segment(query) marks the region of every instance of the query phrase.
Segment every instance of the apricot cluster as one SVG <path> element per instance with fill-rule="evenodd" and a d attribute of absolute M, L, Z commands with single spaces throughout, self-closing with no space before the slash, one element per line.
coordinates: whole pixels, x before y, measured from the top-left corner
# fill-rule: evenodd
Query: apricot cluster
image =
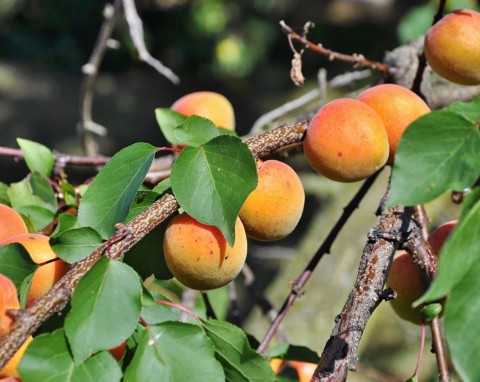
<path fill-rule="evenodd" d="M 26 300 L 26 306 L 27 308 L 35 301 L 42 296 L 68 271 L 69 267 L 67 263 L 57 257 L 51 247 L 47 236 L 28 232 L 27 228 L 21 216 L 13 209 L 6 205 L 0 204 L 0 246 L 17 243 L 23 246 L 30 256 L 33 262 L 39 265 L 33 275 L 31 283 Z M 13 321 L 7 310 L 20 309 L 17 291 L 12 281 L 4 275 L 0 274 L 0 336 L 7 332 L 10 328 Z M 32 338 L 28 339 L 0 372 L 0 377 L 18 377 L 17 366 L 28 345 Z"/>
<path fill-rule="evenodd" d="M 293 169 L 285 163 L 274 160 L 257 161 L 258 185 L 247 198 L 239 213 L 235 228 L 235 246 L 230 247 L 218 228 L 202 224 L 187 214 L 178 215 L 170 222 L 165 233 L 163 247 L 167 265 L 172 274 L 186 286 L 194 289 L 207 290 L 217 288 L 227 284 L 237 276 L 244 264 L 247 252 L 247 236 L 257 240 L 266 241 L 282 239 L 292 232 L 298 223 L 303 211 L 305 196 L 300 179 Z M 216 126 L 233 130 L 235 126 L 232 106 L 225 97 L 217 93 L 204 91 L 185 95 L 172 105 L 171 109 L 187 116 L 195 114 L 210 119 Z"/>
<path fill-rule="evenodd" d="M 339 98 L 326 104 L 313 117 L 308 127 L 304 142 L 304 151 L 308 162 L 318 173 L 332 180 L 343 182 L 352 182 L 364 179 L 376 172 L 387 163 L 392 164 L 399 141 L 406 128 L 415 120 L 431 110 L 422 99 L 410 90 L 396 84 L 381 84 L 368 89 L 360 94 L 356 99 Z"/>
<path fill-rule="evenodd" d="M 452 12 L 446 15 L 438 22 L 429 29 L 425 37 L 424 50 L 425 56 L 431 68 L 441 76 L 452 82 L 465 85 L 480 85 L 480 13 L 472 10 L 464 9 L 460 9 Z"/>
<path fill-rule="evenodd" d="M 400 318 L 418 325 L 422 324 L 423 318 L 421 306 L 414 308 L 411 305 L 424 294 L 429 285 L 423 273 L 407 252 L 401 251 L 395 255 L 390 269 L 386 285 L 396 291 L 397 297 L 390 302 L 393 309 Z M 441 225 L 429 235 L 428 241 L 435 256 L 438 256 L 444 243 L 457 223 L 457 220 L 452 220 Z"/>

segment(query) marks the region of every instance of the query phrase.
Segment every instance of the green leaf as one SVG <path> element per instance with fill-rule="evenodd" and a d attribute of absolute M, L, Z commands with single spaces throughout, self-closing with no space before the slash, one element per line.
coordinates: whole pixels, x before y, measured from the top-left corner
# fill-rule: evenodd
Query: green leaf
<path fill-rule="evenodd" d="M 110 349 L 117 346 L 131 335 L 134 330 L 140 316 L 142 288 L 137 274 L 128 265 L 102 257 L 94 266 L 80 281 L 72 297 L 71 303 L 72 307 L 65 320 L 65 330 L 76 364 L 79 364 L 97 351 Z"/>
<path fill-rule="evenodd" d="M 239 328 L 227 322 L 209 319 L 208 321 L 203 321 L 204 327 L 207 335 L 212 341 L 215 347 L 218 360 L 222 363 L 227 381 L 251 381 L 266 382 L 275 380 L 275 376 L 267 360 L 251 348 L 248 342 L 246 334 Z"/>
<path fill-rule="evenodd" d="M 434 301 L 442 297 L 451 291 L 454 286 L 461 282 L 466 273 L 480 261 L 478 254 L 480 253 L 480 200 L 478 200 L 480 193 L 478 191 L 469 195 L 465 201 L 469 209 L 464 209 L 458 223 L 443 246 L 440 253 L 437 274 L 432 284 L 425 294 L 415 303 L 416 305 L 428 301 Z M 477 199 L 474 205 L 468 200 L 471 198 Z"/>
<path fill-rule="evenodd" d="M 9 187 L 6 183 L 0 182 L 0 203 L 3 204 L 10 206 L 10 200 L 7 192 Z"/>
<path fill-rule="evenodd" d="M 401 44 L 405 44 L 410 41 L 414 41 L 428 30 L 432 23 L 433 17 L 435 13 L 436 7 L 432 2 L 428 2 L 428 3 L 413 7 L 406 13 L 398 24 L 397 29 L 397 34 Z"/>
<path fill-rule="evenodd" d="M 433 199 L 448 190 L 456 190 L 461 191 L 473 184 L 480 174 L 480 130 L 477 122 L 480 118 L 480 111 L 477 120 L 472 120 L 472 113 L 459 114 L 457 105 L 451 110 L 443 110 L 431 112 L 412 123 L 404 133 L 398 147 L 392 172 L 392 193 L 388 203 L 389 207 L 396 204 L 413 205 L 424 203 Z M 476 101 L 476 107 L 480 110 L 480 97 Z"/>
<path fill-rule="evenodd" d="M 231 136 L 220 136 L 199 147 L 185 147 L 172 167 L 171 178 L 172 190 L 181 207 L 194 218 L 204 224 L 217 226 L 226 238 L 229 244 L 233 247 L 235 222 L 239 211 L 248 195 L 255 189 L 257 182 L 256 165 L 253 157 L 246 144 L 238 138 Z"/>
<path fill-rule="evenodd" d="M 55 213 L 57 209 L 57 201 L 53 190 L 46 178 L 36 173 L 35 173 L 30 176 L 17 183 L 12 183 L 7 192 L 10 199 L 11 205 L 14 209 L 27 206 L 36 206 L 45 208 Z"/>
<path fill-rule="evenodd" d="M 76 193 L 74 187 L 69 183 L 65 181 L 61 181 L 60 183 L 60 187 L 62 192 L 63 193 L 66 204 L 72 206 L 76 206 L 78 205 Z"/>
<path fill-rule="evenodd" d="M 177 140 L 174 133 L 175 128 L 183 123 L 187 117 L 168 108 L 156 108 L 155 112 L 157 123 L 158 123 L 163 134 L 167 141 L 173 144 L 181 144 L 182 142 Z"/>
<path fill-rule="evenodd" d="M 293 345 L 288 343 L 281 343 L 274 346 L 270 349 L 268 354 L 269 358 L 279 358 L 287 360 L 293 360 L 312 363 L 318 363 L 320 358 L 318 354 L 314 351 L 304 346 Z"/>
<path fill-rule="evenodd" d="M 124 262 L 132 267 L 144 279 L 145 279 L 153 274 L 155 278 L 164 280 L 171 279 L 173 276 L 167 266 L 165 261 L 162 244 L 165 231 L 169 221 L 169 219 L 167 219 L 149 233 L 124 255 Z"/>
<path fill-rule="evenodd" d="M 69 263 L 77 262 L 84 259 L 98 248 L 102 242 L 101 235 L 93 229 L 89 227 L 80 227 L 82 228 L 72 229 L 65 231 L 57 237 L 58 243 L 52 247 L 57 256 Z"/>
<path fill-rule="evenodd" d="M 77 223 L 77 217 L 66 213 L 62 213 L 58 215 L 58 222 L 56 227 L 51 236 L 51 238 L 56 238 L 62 234 L 64 232 L 70 230 L 74 228 L 78 228 Z"/>
<path fill-rule="evenodd" d="M 211 342 L 199 326 L 178 322 L 165 322 L 158 325 L 150 326 L 151 334 L 146 329 L 140 328 L 140 337 L 137 349 L 131 362 L 125 371 L 124 382 L 165 381 L 225 382 L 225 376 L 221 366 L 215 358 L 215 351 Z"/>
<path fill-rule="evenodd" d="M 32 230 L 36 232 L 42 229 L 52 222 L 54 218 L 55 214 L 50 210 L 46 208 L 38 206 L 24 206 L 17 208 L 17 212 L 19 212 L 26 221 L 26 225 L 32 227 Z"/>
<path fill-rule="evenodd" d="M 142 319 L 150 325 L 153 325 L 168 321 L 177 321 L 180 315 L 180 310 L 174 307 L 169 306 L 155 302 L 158 298 L 160 300 L 171 301 L 166 297 L 157 292 L 144 292 L 142 296 L 142 308 L 141 313 Z"/>
<path fill-rule="evenodd" d="M 36 270 L 37 266 L 31 259 L 30 256 L 23 246 L 17 243 L 12 243 L 4 246 L 0 246 L 0 273 L 10 278 L 14 283 L 18 291 L 19 290 L 24 279 Z"/>
<path fill-rule="evenodd" d="M 54 165 L 55 159 L 54 155 L 50 149 L 43 145 L 36 142 L 24 139 L 17 138 L 17 142 L 24 156 L 26 164 L 32 173 L 37 172 L 41 175 L 45 177 L 49 177 L 52 171 Z"/>
<path fill-rule="evenodd" d="M 158 193 L 160 195 L 164 193 L 169 189 L 171 188 L 171 183 L 170 178 L 166 178 L 156 185 L 151 191 L 154 192 Z"/>
<path fill-rule="evenodd" d="M 36 382 L 40 381 L 59 382 L 73 382 L 120 381 L 122 376 L 121 370 L 118 364 L 112 356 L 106 352 L 101 352 L 90 358 L 80 365 L 76 366 L 69 351 L 67 343 L 63 329 L 58 329 L 51 333 L 42 334 L 34 338 L 33 342 L 29 345 L 19 364 L 19 371 L 23 382 Z"/>
<path fill-rule="evenodd" d="M 131 205 L 127 216 L 124 223 L 127 223 L 149 207 L 159 196 L 158 192 L 148 191 L 138 191 Z"/>
<path fill-rule="evenodd" d="M 479 276 L 480 268 L 480 261 L 477 260 L 467 271 L 460 282 L 452 289 L 451 294 L 446 302 L 445 315 L 444 319 L 446 336 L 452 360 L 461 380 L 466 381 L 480 381 L 480 364 L 478 361 L 478 346 L 477 341 L 468 339 L 480 338 L 480 322 L 478 318 L 480 314 L 480 280 Z"/>
<path fill-rule="evenodd" d="M 16 288 L 19 292 L 19 298 L 20 306 L 21 308 L 25 308 L 26 303 L 31 284 L 34 274 L 35 273 L 32 273 L 26 277 L 22 282 L 20 288 Z"/>
<path fill-rule="evenodd" d="M 206 143 L 212 139 L 220 135 L 218 128 L 208 119 L 196 115 L 192 115 L 185 120 L 181 125 L 175 128 L 174 135 L 176 139 L 184 144 L 197 147 L 202 144 Z"/>
<path fill-rule="evenodd" d="M 110 160 L 89 186 L 82 199 L 78 213 L 78 222 L 80 226 L 90 226 L 100 233 L 105 240 L 115 232 L 114 225 L 124 221 L 128 213 L 130 205 L 145 176 L 148 171 L 153 160 L 157 148 L 145 143 L 136 143 L 120 151 L 114 156 Z"/>
<path fill-rule="evenodd" d="M 228 292 L 228 286 L 221 287 L 211 290 L 205 292 L 209 300 L 215 314 L 218 319 L 225 320 L 227 316 L 229 306 L 230 298 Z M 201 316 L 202 318 L 206 318 L 206 308 L 204 300 L 200 293 L 196 301 L 195 312 Z"/>

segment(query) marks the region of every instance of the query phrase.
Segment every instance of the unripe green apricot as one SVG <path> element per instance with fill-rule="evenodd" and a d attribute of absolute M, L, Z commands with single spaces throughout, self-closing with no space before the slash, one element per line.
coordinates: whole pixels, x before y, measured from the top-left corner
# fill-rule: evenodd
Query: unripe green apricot
<path fill-rule="evenodd" d="M 165 259 L 168 267 L 171 272 L 181 283 L 190 288 L 198 290 L 208 290 L 218 288 L 227 284 L 237 276 L 245 263 L 247 252 L 247 239 L 242 222 L 237 218 L 235 229 L 235 242 L 233 247 L 229 246 L 225 238 L 217 227 L 202 224 L 187 214 L 184 213 L 173 218 L 168 225 L 164 237 L 163 247 Z"/>

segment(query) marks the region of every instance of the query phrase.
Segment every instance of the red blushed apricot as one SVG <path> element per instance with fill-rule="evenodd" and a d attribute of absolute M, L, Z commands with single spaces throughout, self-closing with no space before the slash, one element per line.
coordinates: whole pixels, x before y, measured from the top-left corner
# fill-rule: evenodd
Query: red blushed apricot
<path fill-rule="evenodd" d="M 480 84 L 480 13 L 472 10 L 463 9 L 454 11 L 446 15 L 439 21 L 429 29 L 425 37 L 424 50 L 427 61 L 434 71 L 446 79 L 455 83 L 466 85 L 475 85 Z"/>
<path fill-rule="evenodd" d="M 61 259 L 58 259 L 39 266 L 34 273 L 27 298 L 26 305 L 27 308 L 36 300 L 46 294 L 57 281 L 67 273 L 69 269 L 69 265 Z"/>
<path fill-rule="evenodd" d="M 0 203 L 0 242 L 1 242 L 13 236 L 21 234 L 27 234 L 28 230 L 23 220 L 19 214 L 15 210 L 8 206 Z"/>
<path fill-rule="evenodd" d="M 309 124 L 304 142 L 304 150 L 306 158 L 312 167 L 320 174 L 335 181 L 352 182 L 367 178 L 378 170 L 386 163 L 389 153 L 389 148 L 387 136 L 383 122 L 377 113 L 365 103 L 352 99 L 341 98 L 330 102 L 325 105 L 318 111 Z"/>
<path fill-rule="evenodd" d="M 285 237 L 293 231 L 301 217 L 303 210 L 305 198 L 304 190 L 301 182 L 298 176 L 292 168 L 286 164 L 282 162 L 274 160 L 269 160 L 264 162 L 259 162 L 258 169 L 258 183 L 256 189 L 249 195 L 240 211 L 239 216 L 243 223 L 248 236 L 255 239 L 264 241 L 277 240 Z"/>
<path fill-rule="evenodd" d="M 12 280 L 11 280 L 6 276 L 0 273 L 0 337 L 10 329 L 13 320 L 6 312 L 7 309 L 19 309 L 20 307 L 16 288 Z"/>
<path fill-rule="evenodd" d="M 298 375 L 298 381 L 301 382 L 309 382 L 311 379 L 317 367 L 317 364 L 307 362 L 295 361 L 290 361 L 289 360 L 288 365 L 296 370 Z"/>
<path fill-rule="evenodd" d="M 394 84 L 382 84 L 370 88 L 361 93 L 357 98 L 360 101 L 365 103 L 375 110 L 382 120 L 384 124 L 388 138 L 389 144 L 389 156 L 387 163 L 392 164 L 398 144 L 403 133 L 410 124 L 421 116 L 430 112 L 428 105 L 416 94 L 407 88 Z"/>
<path fill-rule="evenodd" d="M 200 91 L 188 94 L 177 100 L 171 107 L 172 110 L 184 115 L 188 117 L 192 115 L 195 115 L 206 118 L 212 121 L 217 127 L 221 127 L 231 131 L 235 130 L 235 120 L 233 108 L 229 100 L 219 93 L 207 91 Z"/>
<path fill-rule="evenodd" d="M 7 239 L 0 243 L 0 246 L 13 243 L 18 243 L 22 245 L 26 250 L 29 254 L 34 263 L 41 264 L 54 259 L 57 257 L 50 245 L 48 236 L 33 233 L 29 234 L 28 233 L 14 236 Z"/>
<path fill-rule="evenodd" d="M 17 351 L 0 372 L 0 378 L 9 377 L 16 378 L 20 378 L 17 368 L 28 346 L 33 339 L 30 335 L 23 344 Z"/>
<path fill-rule="evenodd" d="M 444 243 L 458 222 L 458 220 L 453 220 L 442 224 L 437 228 L 433 231 L 431 233 L 428 239 L 428 241 L 434 254 L 438 256 Z"/>
<path fill-rule="evenodd" d="M 397 298 L 390 301 L 391 306 L 400 318 L 418 325 L 422 324 L 422 316 L 421 312 L 422 306 L 414 308 L 412 306 L 413 302 L 420 298 L 428 288 L 428 284 L 422 272 L 407 252 L 401 251 L 395 255 L 391 266 L 387 280 L 386 285 L 397 293 Z"/>
<path fill-rule="evenodd" d="M 108 350 L 113 357 L 118 361 L 120 361 L 125 353 L 126 347 L 126 341 L 123 341 L 120 345 L 114 348 Z"/>
<path fill-rule="evenodd" d="M 247 251 L 247 241 L 245 232 L 242 222 L 237 218 L 235 229 L 235 241 L 234 246 L 230 247 L 219 229 L 213 226 L 208 226 L 200 223 L 185 213 L 174 217 L 168 225 L 164 237 L 163 247 L 165 259 L 168 267 L 171 272 L 181 283 L 190 288 L 200 290 L 208 290 L 218 288 L 227 284 L 238 275 L 245 262 Z"/>

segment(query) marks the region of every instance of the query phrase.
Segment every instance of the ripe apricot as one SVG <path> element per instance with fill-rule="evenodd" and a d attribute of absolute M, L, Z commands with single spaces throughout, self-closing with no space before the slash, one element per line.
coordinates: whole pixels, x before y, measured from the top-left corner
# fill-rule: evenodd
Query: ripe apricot
<path fill-rule="evenodd" d="M 311 379 L 317 367 L 317 364 L 307 362 L 297 361 L 290 361 L 289 360 L 288 365 L 296 370 L 298 375 L 298 381 L 301 382 L 309 382 Z"/>
<path fill-rule="evenodd" d="M 410 90 L 402 86 L 394 84 L 382 84 L 370 88 L 362 92 L 357 98 L 360 101 L 365 103 L 375 110 L 382 120 L 384 124 L 388 138 L 389 144 L 389 156 L 387 163 L 392 164 L 398 144 L 403 133 L 412 122 L 421 116 L 431 111 L 428 105 L 416 94 Z"/>
<path fill-rule="evenodd" d="M 26 303 L 27 308 L 36 300 L 46 294 L 57 281 L 67 273 L 69 269 L 69 265 L 61 259 L 58 259 L 41 265 L 35 270 L 27 298 Z"/>
<path fill-rule="evenodd" d="M 235 130 L 235 120 L 233 107 L 228 99 L 224 96 L 218 93 L 209 91 L 200 91 L 187 94 L 176 101 L 171 107 L 172 110 L 177 112 L 186 116 L 197 115 L 211 120 L 217 127 L 221 127 L 231 131 Z"/>
<path fill-rule="evenodd" d="M 120 345 L 114 348 L 112 348 L 108 350 L 111 355 L 118 361 L 120 361 L 123 357 L 125 353 L 126 347 L 126 341 L 123 341 Z"/>
<path fill-rule="evenodd" d="M 0 242 L 5 240 L 12 236 L 20 234 L 27 234 L 28 230 L 20 214 L 10 207 L 4 204 L 0 204 Z"/>
<path fill-rule="evenodd" d="M 292 168 L 285 163 L 275 160 L 268 160 L 257 165 L 258 179 L 257 187 L 250 193 L 240 211 L 239 216 L 249 237 L 259 240 L 266 241 L 281 239 L 291 233 L 296 226 L 302 214 L 304 205 L 305 197 L 303 186 L 298 176 Z"/>
<path fill-rule="evenodd" d="M 439 21 L 429 29 L 425 37 L 424 50 L 427 61 L 434 71 L 446 79 L 455 83 L 466 85 L 475 85 L 480 84 L 480 13 L 472 10 L 464 9 L 460 9 L 452 12 L 446 15 Z"/>
<path fill-rule="evenodd" d="M 33 233 L 27 234 L 21 234 L 10 237 L 2 242 L 1 241 L 0 246 L 13 243 L 18 243 L 22 245 L 26 250 L 29 254 L 34 263 L 41 264 L 54 259 L 57 257 L 50 245 L 49 241 L 49 237 L 44 235 Z"/>
<path fill-rule="evenodd" d="M 418 325 L 422 323 L 421 307 L 412 308 L 412 303 L 422 296 L 428 287 L 428 284 L 421 270 L 406 251 L 402 251 L 395 254 L 392 263 L 387 280 L 386 285 L 397 293 L 397 298 L 390 301 L 391 306 L 400 318 Z"/>
<path fill-rule="evenodd" d="M 19 309 L 20 307 L 16 288 L 12 280 L 6 276 L 0 273 L 0 337 L 10 329 L 13 320 L 6 312 L 7 309 Z"/>
<path fill-rule="evenodd" d="M 428 241 L 434 254 L 438 256 L 444 243 L 447 239 L 451 232 L 458 222 L 458 220 L 452 220 L 442 224 L 432 232 L 429 236 Z"/>
<path fill-rule="evenodd" d="M 386 163 L 389 153 L 388 140 L 384 125 L 380 117 L 371 107 L 360 101 L 352 99 L 341 98 L 332 101 L 321 107 L 309 124 L 303 146 L 306 158 L 312 167 L 319 173 L 333 180 L 344 182 L 353 182 L 367 178 L 378 170 Z"/>
<path fill-rule="evenodd" d="M 168 225 L 164 237 L 163 247 L 165 259 L 168 267 L 171 272 L 181 283 L 190 288 L 200 290 L 206 290 L 218 288 L 225 285 L 234 279 L 239 273 L 245 261 L 247 252 L 247 241 L 244 227 L 241 221 L 237 217 L 235 228 L 235 241 L 234 246 L 230 247 L 221 232 L 217 227 L 204 225 L 185 213 L 174 217 Z"/>
<path fill-rule="evenodd" d="M 20 362 L 22 357 L 31 341 L 34 339 L 30 335 L 17 351 L 4 367 L 4 368 L 0 370 L 0 378 L 6 377 L 10 377 L 19 378 L 19 374 L 17 370 L 18 365 Z"/>

